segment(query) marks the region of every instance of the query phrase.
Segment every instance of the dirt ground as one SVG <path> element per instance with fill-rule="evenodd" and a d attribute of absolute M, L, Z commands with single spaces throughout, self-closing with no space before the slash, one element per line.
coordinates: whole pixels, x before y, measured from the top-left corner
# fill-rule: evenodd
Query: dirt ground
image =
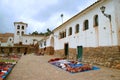
<path fill-rule="evenodd" d="M 48 63 L 48 60 L 52 58 L 55 58 L 55 56 L 50 56 L 46 55 L 42 56 L 37 56 L 33 54 L 28 54 L 30 55 L 23 55 L 16 65 L 15 66 L 12 71 L 6 79 L 7 80 L 120 80 L 120 70 L 112 69 L 104 67 L 100 67 L 100 70 L 93 70 L 85 72 L 74 73 L 74 74 L 68 72 L 63 70 Z"/>

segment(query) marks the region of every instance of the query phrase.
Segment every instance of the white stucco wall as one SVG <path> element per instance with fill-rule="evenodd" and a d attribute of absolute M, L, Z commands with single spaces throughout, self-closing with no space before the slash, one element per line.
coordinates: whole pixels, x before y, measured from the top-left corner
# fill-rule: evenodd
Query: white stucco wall
<path fill-rule="evenodd" d="M 118 45 L 120 45 L 120 0 L 116 0 L 113 2 L 115 6 L 114 9 L 115 15 L 114 13 L 115 18 L 114 23 L 115 23 L 117 28 L 116 27 L 118 41 Z"/>
<path fill-rule="evenodd" d="M 23 31 L 25 35 L 26 33 L 27 24 L 17 23 L 15 23 L 14 26 L 15 27 L 14 30 L 14 43 L 17 44 L 15 43 L 19 44 L 17 43 L 21 42 L 22 38 L 21 40 L 22 33 Z M 17 31 L 21 32 L 19 33 L 21 34 L 17 35 Z M 17 29 L 18 24 L 20 27 L 20 29 Z M 24 29 L 22 29 L 22 26 L 24 26 Z"/>
<path fill-rule="evenodd" d="M 33 40 L 35 39 L 35 40 L 39 41 L 44 38 L 41 36 L 22 36 L 22 43 L 26 45 L 29 45 L 35 43 Z"/>
<path fill-rule="evenodd" d="M 51 46 L 50 39 L 51 41 L 51 36 L 49 36 L 40 40 L 43 40 L 39 42 L 39 48 L 41 48 L 50 47 Z"/>
<path fill-rule="evenodd" d="M 115 11 L 115 6 L 118 7 L 115 5 L 119 5 L 118 4 L 119 0 L 106 0 L 107 1 L 102 1 L 90 7 L 86 10 L 79 14 L 75 17 L 73 18 L 69 21 L 64 24 L 60 27 L 54 30 L 54 35 L 55 35 L 59 36 L 59 32 L 61 32 L 65 30 L 66 28 L 66 37 L 61 39 L 58 38 L 60 37 L 54 37 L 55 41 L 54 40 L 55 45 L 54 49 L 62 49 L 64 48 L 64 44 L 67 43 L 68 43 L 70 48 L 75 48 L 79 45 L 81 45 L 85 47 L 90 47 L 107 46 L 114 46 L 118 45 L 118 40 L 117 35 L 118 37 L 118 30 L 117 32 L 118 27 L 117 25 L 120 25 L 120 24 L 115 25 L 117 24 L 116 23 L 115 18 L 116 18 Z M 93 22 L 94 17 L 97 13 L 99 21 L 98 32 L 98 34 L 96 34 L 95 28 Z M 103 15 L 100 9 L 101 6 L 105 6 L 106 8 L 105 12 L 106 14 L 110 14 L 112 19 L 110 23 L 109 19 L 105 16 Z M 83 31 L 83 25 L 84 27 L 83 22 L 87 19 L 89 22 L 89 29 L 85 31 Z M 80 27 L 79 33 L 76 34 L 75 31 L 75 27 L 77 23 L 78 25 L 79 23 Z M 69 27 L 72 27 L 72 35 L 68 36 L 68 31 Z M 119 10 L 117 11 L 116 12 L 117 14 L 120 13 L 120 10 Z M 119 14 L 119 16 L 117 15 L 119 18 L 120 16 Z M 120 18 L 116 19 L 118 20 L 120 19 Z M 98 39 L 96 38 L 97 36 L 98 38 Z M 117 1 L 118 1 L 117 3 L 116 1 Z"/>
<path fill-rule="evenodd" d="M 13 46 L 14 45 L 14 41 L 13 37 L 9 37 L 7 42 L 8 46 Z"/>
<path fill-rule="evenodd" d="M 3 42 L 2 41 L 1 46 L 13 46 L 14 45 L 13 41 L 13 37 L 9 37 L 7 41 L 8 42 Z M 11 39 L 11 40 L 10 41 L 10 39 Z"/>

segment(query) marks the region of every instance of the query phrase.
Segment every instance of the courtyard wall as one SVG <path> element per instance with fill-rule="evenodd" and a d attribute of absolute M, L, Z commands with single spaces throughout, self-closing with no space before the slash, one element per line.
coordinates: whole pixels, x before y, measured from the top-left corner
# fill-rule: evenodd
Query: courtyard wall
<path fill-rule="evenodd" d="M 120 69 L 120 46 L 113 46 L 109 47 L 106 46 L 102 47 L 84 47 L 83 50 L 82 62 L 94 64 L 107 67 Z M 77 60 L 77 52 L 75 51 L 78 51 L 74 48 L 69 48 L 69 56 L 68 54 L 67 59 L 72 60 Z M 60 49 L 62 50 L 56 50 L 55 52 L 55 56 L 60 57 L 65 57 L 64 53 L 64 49 Z"/>
<path fill-rule="evenodd" d="M 3 55 L 1 54 L 5 55 L 10 56 L 8 55 L 15 54 L 23 54 L 25 51 L 26 49 L 27 53 L 27 54 L 32 53 L 36 52 L 34 51 L 36 50 L 32 47 L 28 46 L 16 46 L 12 47 L 0 47 L 0 54 Z"/>

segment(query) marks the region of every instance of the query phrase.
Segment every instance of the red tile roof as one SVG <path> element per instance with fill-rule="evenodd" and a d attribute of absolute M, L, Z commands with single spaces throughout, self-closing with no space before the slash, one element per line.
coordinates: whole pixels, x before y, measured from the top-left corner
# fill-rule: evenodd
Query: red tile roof
<path fill-rule="evenodd" d="M 2 43 L 5 42 L 3 43 L 7 42 L 8 38 L 10 37 L 14 37 L 14 34 L 12 33 L 6 33 L 4 34 L 0 33 L 0 40 Z"/>

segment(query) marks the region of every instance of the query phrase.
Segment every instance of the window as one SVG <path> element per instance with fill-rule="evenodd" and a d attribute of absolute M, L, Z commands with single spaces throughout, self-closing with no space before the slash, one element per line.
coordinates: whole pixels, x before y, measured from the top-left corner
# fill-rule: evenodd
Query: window
<path fill-rule="evenodd" d="M 79 31 L 79 25 L 78 23 L 75 27 L 75 33 L 78 33 Z"/>
<path fill-rule="evenodd" d="M 27 39 L 26 42 L 27 44 Z"/>
<path fill-rule="evenodd" d="M 22 45 L 22 42 L 19 42 L 19 45 Z"/>
<path fill-rule="evenodd" d="M 64 32 L 62 32 L 62 38 L 64 38 Z"/>
<path fill-rule="evenodd" d="M 64 37 L 66 37 L 66 29 L 64 32 Z"/>
<path fill-rule="evenodd" d="M 59 32 L 59 39 L 61 39 L 61 32 Z"/>
<path fill-rule="evenodd" d="M 99 25 L 98 20 L 98 15 L 95 15 L 94 18 L 94 27 L 97 27 Z"/>
<path fill-rule="evenodd" d="M 89 22 L 90 21 L 86 20 L 85 19 L 84 23 L 83 27 L 84 25 L 83 30 L 85 30 L 89 29 Z"/>
<path fill-rule="evenodd" d="M 24 31 L 22 31 L 22 35 L 24 35 Z"/>
<path fill-rule="evenodd" d="M 72 35 L 72 27 L 70 27 L 69 30 L 69 35 Z"/>
<path fill-rule="evenodd" d="M 60 38 L 59 39 L 67 37 L 66 36 L 66 29 L 65 31 L 59 32 Z"/>
<path fill-rule="evenodd" d="M 11 37 L 10 40 L 11 41 L 12 41 Z"/>
<path fill-rule="evenodd" d="M 22 30 L 24 30 L 24 26 L 22 26 Z"/>
<path fill-rule="evenodd" d="M 17 31 L 17 35 L 21 34 L 19 33 L 21 32 Z"/>
<path fill-rule="evenodd" d="M 42 48 L 42 43 L 40 43 L 40 44 Z"/>
<path fill-rule="evenodd" d="M 17 29 L 20 29 L 20 26 L 18 24 Z"/>
<path fill-rule="evenodd" d="M 46 41 L 44 41 L 44 46 L 46 46 Z"/>

